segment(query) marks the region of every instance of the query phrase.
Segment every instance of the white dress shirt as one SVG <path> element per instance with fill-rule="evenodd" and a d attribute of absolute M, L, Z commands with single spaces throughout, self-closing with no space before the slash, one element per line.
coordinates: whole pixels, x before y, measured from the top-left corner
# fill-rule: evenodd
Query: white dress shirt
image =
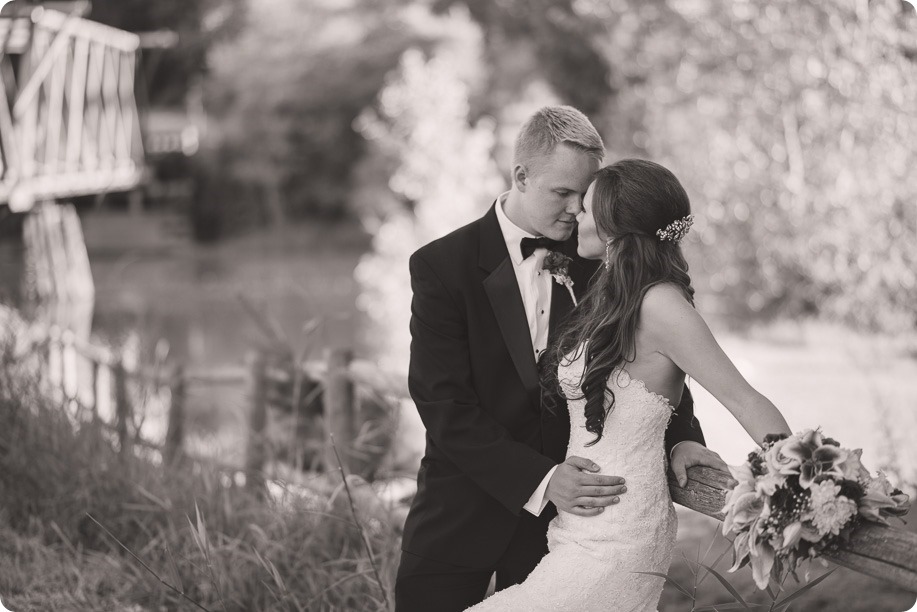
<path fill-rule="evenodd" d="M 547 347 L 552 297 L 552 279 L 549 273 L 542 270 L 543 261 L 548 249 L 539 248 L 527 258 L 523 259 L 521 248 L 521 239 L 527 237 L 536 237 L 515 225 L 505 214 L 503 206 L 508 194 L 504 193 L 498 199 L 496 207 L 497 219 L 508 250 L 522 298 L 531 337 L 536 362 Z M 525 510 L 536 516 L 540 515 L 547 503 L 544 497 L 549 481 L 558 467 L 554 466 L 548 473 L 524 506 Z"/>

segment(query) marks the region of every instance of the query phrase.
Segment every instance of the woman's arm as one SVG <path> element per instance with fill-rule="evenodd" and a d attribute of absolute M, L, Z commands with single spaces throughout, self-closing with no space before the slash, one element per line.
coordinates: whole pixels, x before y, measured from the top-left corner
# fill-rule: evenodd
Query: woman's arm
<path fill-rule="evenodd" d="M 664 284 L 652 287 L 646 294 L 641 310 L 641 324 L 651 348 L 672 360 L 683 372 L 697 381 L 730 411 L 754 440 L 760 444 L 768 433 L 792 433 L 784 417 L 774 405 L 747 382 L 716 341 L 705 321 L 686 299 L 680 290 L 672 285 Z"/>

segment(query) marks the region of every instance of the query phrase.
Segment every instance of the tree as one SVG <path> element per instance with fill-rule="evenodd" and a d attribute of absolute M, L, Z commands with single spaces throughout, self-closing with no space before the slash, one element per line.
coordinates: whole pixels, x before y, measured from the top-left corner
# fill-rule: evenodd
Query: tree
<path fill-rule="evenodd" d="M 186 94 L 193 83 L 208 71 L 207 59 L 209 50 L 213 45 L 237 33 L 244 16 L 246 0 L 135 0 L 94 0 L 89 16 L 92 20 L 133 32 L 174 31 L 178 36 L 178 43 L 172 48 L 150 51 L 149 82 L 144 84 L 150 104 L 182 107 Z"/>
<path fill-rule="evenodd" d="M 764 4 L 745 1 L 722 3 L 694 0 L 625 2 L 626 10 L 610 11 L 607 3 L 590 0 L 577 4 L 583 14 L 602 21 L 610 34 L 605 52 L 609 58 L 630 58 L 615 65 L 621 95 L 609 109 L 610 122 L 633 127 L 608 140 L 614 157 L 634 154 L 651 157 L 669 165 L 690 189 L 698 220 L 688 244 L 708 288 L 745 312 L 816 312 L 867 326 L 894 330 L 913 329 L 917 321 L 913 305 L 917 292 L 917 182 L 910 175 L 917 164 L 917 114 L 912 111 L 917 92 L 917 18 L 912 8 L 898 1 L 777 0 Z"/>
<path fill-rule="evenodd" d="M 399 67 L 380 94 L 378 108 L 364 113 L 359 123 L 361 132 L 371 141 L 374 153 L 392 159 L 395 171 L 387 185 L 398 207 L 390 211 L 374 228 L 373 250 L 362 259 L 355 272 L 362 291 L 357 304 L 365 313 L 369 323 L 368 334 L 384 368 L 406 374 L 409 350 L 408 324 L 411 294 L 407 260 L 414 250 L 481 215 L 504 185 L 493 160 L 494 128 L 492 121 L 483 118 L 473 125 L 469 125 L 469 84 L 460 76 L 470 74 L 479 60 L 479 41 L 471 24 L 457 16 L 452 16 L 452 32 L 462 31 L 457 40 L 443 44 L 428 58 L 420 50 L 409 50 L 403 56 Z"/>
<path fill-rule="evenodd" d="M 519 92 L 521 84 L 534 77 L 544 78 L 559 98 L 590 116 L 597 115 L 616 94 L 611 81 L 612 62 L 601 53 L 601 46 L 597 43 L 602 33 L 601 23 L 586 18 L 576 10 L 574 0 L 506 0 L 499 2 L 488 0 L 435 0 L 432 4 L 434 10 L 443 12 L 457 5 L 466 5 L 471 16 L 484 30 L 488 64 L 498 68 L 506 55 L 531 54 L 534 61 L 522 72 L 495 69 L 492 75 L 491 88 L 500 86 L 502 81 L 510 91 Z M 494 113 L 497 109 L 485 105 L 483 111 Z"/>
<path fill-rule="evenodd" d="M 407 20 L 403 10 L 376 1 L 322 2 L 305 3 L 294 0 L 264 0 L 250 10 L 243 30 L 231 43 L 218 47 L 212 55 L 212 77 L 208 85 L 208 104 L 215 117 L 214 147 L 219 148 L 223 173 L 236 181 L 255 186 L 258 200 L 246 204 L 257 206 L 267 201 L 268 216 L 278 222 L 286 216 L 299 217 L 310 215 L 339 216 L 345 212 L 355 163 L 363 154 L 364 140 L 353 128 L 353 121 L 366 106 L 370 105 L 404 50 L 413 45 L 425 46 L 425 37 Z"/>

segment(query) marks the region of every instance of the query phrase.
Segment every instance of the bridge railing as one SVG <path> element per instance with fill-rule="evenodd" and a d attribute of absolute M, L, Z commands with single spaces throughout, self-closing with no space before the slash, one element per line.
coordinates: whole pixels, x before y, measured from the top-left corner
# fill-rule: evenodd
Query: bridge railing
<path fill-rule="evenodd" d="M 143 152 L 134 87 L 139 36 L 75 16 L 37 7 L 26 17 L 0 17 L 0 73 L 6 94 L 0 97 L 0 203 L 7 203 L 16 211 L 28 210 L 33 202 L 130 189 L 141 179 Z"/>

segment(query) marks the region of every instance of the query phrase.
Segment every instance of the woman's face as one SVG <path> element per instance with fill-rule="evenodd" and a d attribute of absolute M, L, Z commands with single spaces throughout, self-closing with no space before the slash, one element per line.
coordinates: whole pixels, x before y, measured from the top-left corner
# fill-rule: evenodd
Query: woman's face
<path fill-rule="evenodd" d="M 583 210 L 577 215 L 578 227 L 578 255 L 587 259 L 603 259 L 605 255 L 606 241 L 607 237 L 597 228 L 593 213 L 593 200 L 595 181 L 589 185 L 583 200 Z"/>

